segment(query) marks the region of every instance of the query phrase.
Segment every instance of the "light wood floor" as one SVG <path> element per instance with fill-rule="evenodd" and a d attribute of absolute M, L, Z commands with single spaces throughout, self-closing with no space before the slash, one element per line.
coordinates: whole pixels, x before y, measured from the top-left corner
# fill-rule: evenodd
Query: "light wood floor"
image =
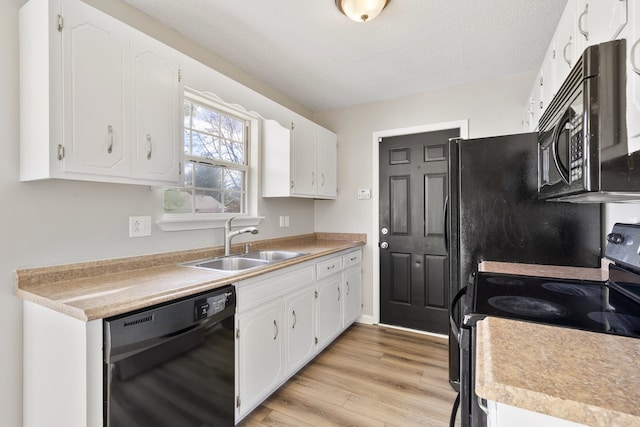
<path fill-rule="evenodd" d="M 448 426 L 449 415 L 456 395 L 448 383 L 448 359 L 447 340 L 399 330 L 368 325 L 355 324 L 261 405 L 245 418 L 240 427 L 289 426 L 301 427 L 310 426 L 377 426 L 381 427 L 402 426 Z"/>

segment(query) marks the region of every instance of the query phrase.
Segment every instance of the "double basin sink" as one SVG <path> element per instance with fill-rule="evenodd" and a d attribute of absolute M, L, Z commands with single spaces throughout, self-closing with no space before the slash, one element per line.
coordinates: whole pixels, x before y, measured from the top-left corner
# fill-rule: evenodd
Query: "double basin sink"
<path fill-rule="evenodd" d="M 234 273 L 264 266 L 302 256 L 307 254 L 298 252 L 280 251 L 257 251 L 243 254 L 232 255 L 196 261 L 182 264 L 182 265 L 212 270 L 216 271 Z"/>

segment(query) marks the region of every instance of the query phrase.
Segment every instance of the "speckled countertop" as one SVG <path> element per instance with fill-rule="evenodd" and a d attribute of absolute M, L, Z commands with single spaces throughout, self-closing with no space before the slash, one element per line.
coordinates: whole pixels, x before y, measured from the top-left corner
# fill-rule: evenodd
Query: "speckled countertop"
<path fill-rule="evenodd" d="M 313 233 L 306 235 L 252 242 L 251 250 L 283 250 L 301 252 L 307 255 L 234 274 L 178 265 L 182 263 L 222 255 L 222 248 L 210 248 L 93 262 L 19 270 L 16 271 L 16 294 L 23 299 L 39 304 L 81 320 L 86 321 L 113 316 L 230 284 L 245 279 L 323 256 L 360 246 L 366 243 L 366 234 Z M 241 252 L 244 245 L 234 245 L 232 253 Z"/>
<path fill-rule="evenodd" d="M 493 317 L 488 317 L 478 323 L 477 336 L 476 393 L 483 398 L 592 426 L 640 426 L 640 371 L 637 367 L 640 357 L 640 339 L 630 338 Z M 485 271 L 501 272 L 556 277 L 567 277 L 591 280 L 606 280 L 606 269 L 582 269 L 547 266 L 503 265 L 499 263 L 490 263 L 484 266 Z"/>

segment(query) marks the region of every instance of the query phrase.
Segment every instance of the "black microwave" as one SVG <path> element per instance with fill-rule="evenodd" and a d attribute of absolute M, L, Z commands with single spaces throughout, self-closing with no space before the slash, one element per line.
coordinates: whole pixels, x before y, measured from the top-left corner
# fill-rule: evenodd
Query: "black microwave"
<path fill-rule="evenodd" d="M 539 122 L 538 147 L 538 194 L 540 199 L 559 201 L 596 203 L 605 202 L 640 201 L 640 152 L 628 154 L 626 126 L 626 41 L 622 39 L 604 43 L 587 48 L 560 88 Z"/>

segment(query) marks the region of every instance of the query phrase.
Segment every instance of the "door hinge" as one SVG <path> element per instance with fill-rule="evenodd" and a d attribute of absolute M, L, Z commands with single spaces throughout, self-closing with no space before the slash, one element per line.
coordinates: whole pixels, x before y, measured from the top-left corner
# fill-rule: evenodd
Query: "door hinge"
<path fill-rule="evenodd" d="M 314 291 L 315 299 L 319 298 L 318 297 L 318 291 L 316 291 L 318 290 Z"/>
<path fill-rule="evenodd" d="M 379 137 L 378 140 L 379 143 L 382 143 L 383 142 L 383 138 L 381 137 Z"/>
<path fill-rule="evenodd" d="M 182 175 L 183 173 L 183 166 L 182 162 L 179 162 L 178 165 L 178 171 L 179 175 Z"/>
<path fill-rule="evenodd" d="M 295 129 L 295 125 L 293 121 L 291 123 L 291 130 L 294 130 Z"/>
<path fill-rule="evenodd" d="M 239 396 L 237 396 L 236 399 L 236 407 L 239 408 L 240 408 L 241 404 L 241 400 Z"/>
<path fill-rule="evenodd" d="M 60 33 L 62 31 L 63 27 L 63 19 L 62 15 L 58 15 L 58 24 L 57 29 Z"/>
<path fill-rule="evenodd" d="M 58 147 L 58 160 L 63 160 L 65 153 L 64 146 L 61 144 L 59 144 Z"/>
<path fill-rule="evenodd" d="M 236 330 L 236 338 L 238 338 L 239 340 L 240 335 L 240 331 L 238 327 Z"/>
<path fill-rule="evenodd" d="M 318 339 L 316 336 L 314 340 L 316 345 L 318 344 Z"/>
<path fill-rule="evenodd" d="M 178 82 L 181 82 L 181 70 L 182 69 L 178 68 Z"/>

